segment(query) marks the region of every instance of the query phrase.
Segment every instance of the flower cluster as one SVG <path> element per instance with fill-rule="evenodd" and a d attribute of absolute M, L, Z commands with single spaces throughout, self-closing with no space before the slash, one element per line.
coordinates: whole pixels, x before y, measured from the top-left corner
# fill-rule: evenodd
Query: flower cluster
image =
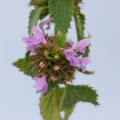
<path fill-rule="evenodd" d="M 34 27 L 32 31 L 33 33 L 33 37 L 29 38 L 23 38 L 24 43 L 28 46 L 26 48 L 31 54 L 31 60 L 32 58 L 31 64 L 33 67 L 32 66 L 32 71 L 35 73 L 36 77 L 34 78 L 36 82 L 34 87 L 36 88 L 36 92 L 39 93 L 39 92 L 43 93 L 43 94 L 47 92 L 48 84 L 51 81 L 61 83 L 65 83 L 74 79 L 74 74 L 78 67 L 81 68 L 82 72 L 85 72 L 86 70 L 86 65 L 90 62 L 90 58 L 88 57 L 83 57 L 86 51 L 86 46 L 87 48 L 90 44 L 90 40 L 89 39 L 85 39 L 81 40 L 75 45 L 73 47 L 73 43 L 71 40 L 67 40 L 62 47 L 58 45 L 60 38 L 59 40 L 60 36 L 59 35 L 55 35 L 50 37 L 44 34 L 37 29 L 35 28 Z"/>

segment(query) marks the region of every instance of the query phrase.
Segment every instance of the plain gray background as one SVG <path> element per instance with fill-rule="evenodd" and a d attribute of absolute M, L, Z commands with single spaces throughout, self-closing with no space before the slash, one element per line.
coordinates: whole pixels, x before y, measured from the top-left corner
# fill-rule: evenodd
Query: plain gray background
<path fill-rule="evenodd" d="M 75 84 L 88 84 L 98 91 L 99 96 L 99 100 L 100 106 L 96 107 L 88 103 L 78 103 L 74 111 L 69 120 L 120 120 L 120 93 L 119 95 L 120 87 L 120 53 L 119 55 L 120 47 L 120 0 L 84 0 L 84 5 L 82 5 L 82 10 L 86 16 L 86 35 L 90 33 L 92 36 L 92 42 L 91 53 L 92 63 L 88 67 L 88 69 L 94 70 L 97 72 L 93 75 L 88 76 L 81 74 L 76 73 L 76 79 Z M 31 8 L 28 5 L 29 0 L 13 0 L 5 1 L 1 0 L 0 3 L 0 120 L 43 120 L 39 115 L 39 109 L 38 104 L 39 94 L 35 94 L 35 89 L 33 88 L 34 82 L 30 77 L 26 76 L 10 64 L 19 58 L 24 57 L 25 51 L 25 46 L 22 41 L 22 37 L 27 35 L 27 28 L 28 14 Z M 73 26 L 73 30 L 69 30 L 68 38 L 72 38 L 75 42 L 76 38 L 76 35 L 74 35 L 75 28 Z"/>

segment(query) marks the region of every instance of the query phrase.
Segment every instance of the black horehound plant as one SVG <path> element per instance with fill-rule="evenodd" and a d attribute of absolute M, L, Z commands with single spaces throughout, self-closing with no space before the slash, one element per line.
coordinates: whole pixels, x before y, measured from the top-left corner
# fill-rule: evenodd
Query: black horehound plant
<path fill-rule="evenodd" d="M 73 85 L 72 83 L 74 80 L 75 72 L 78 71 L 85 74 L 93 74 L 93 72 L 86 70 L 86 65 L 91 61 L 89 55 L 90 51 L 89 48 L 91 44 L 90 42 L 90 38 L 84 36 L 85 17 L 83 13 L 81 13 L 80 5 L 82 2 L 82 0 L 30 0 L 30 6 L 34 6 L 34 9 L 30 12 L 28 29 L 29 37 L 23 38 L 23 41 L 26 45 L 27 50 L 24 58 L 20 59 L 12 64 L 17 67 L 20 71 L 24 72 L 24 74 L 31 76 L 35 81 L 34 89 L 35 88 L 37 93 L 41 93 L 40 102 L 39 104 L 40 108 L 41 114 L 44 120 L 68 120 L 70 115 L 75 107 L 77 102 L 89 102 L 95 105 L 98 105 L 97 99 L 98 95 L 97 95 L 96 91 L 87 85 Z M 68 39 L 67 38 L 68 29 L 70 28 L 70 23 L 73 17 L 76 26 L 76 30 L 78 42 L 75 45 L 72 40 Z M 45 31 L 51 31 L 51 23 L 54 28 L 54 33 L 50 35 Z M 64 116 L 61 116 L 61 111 L 65 112 Z M 64 85 L 64 87 L 60 87 L 60 83 Z"/>

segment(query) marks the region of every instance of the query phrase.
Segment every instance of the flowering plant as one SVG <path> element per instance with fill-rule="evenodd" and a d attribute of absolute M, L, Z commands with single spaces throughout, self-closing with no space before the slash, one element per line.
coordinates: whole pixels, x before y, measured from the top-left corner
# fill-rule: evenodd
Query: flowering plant
<path fill-rule="evenodd" d="M 23 37 L 23 41 L 26 45 L 27 51 L 25 57 L 13 63 L 19 70 L 32 77 L 35 81 L 34 89 L 35 88 L 37 93 L 41 93 L 40 104 L 41 113 L 44 119 L 45 120 L 68 120 L 68 119 L 74 108 L 76 103 L 80 101 L 89 102 L 95 105 L 98 105 L 97 98 L 97 92 L 90 87 L 86 85 L 74 85 L 70 84 L 74 80 L 74 76 L 76 71 L 87 74 L 91 74 L 94 73 L 86 70 L 86 66 L 91 60 L 89 54 L 90 38 L 84 37 L 84 31 L 85 17 L 80 11 L 79 3 L 83 0 L 31 0 L 30 5 L 32 5 L 35 7 L 30 13 L 28 31 L 29 29 L 29 37 Z M 75 45 L 72 40 L 67 39 L 67 31 L 70 26 L 70 22 L 73 15 L 75 22 L 76 26 L 76 30 L 78 37 L 78 41 Z M 54 24 L 54 34 L 50 35 L 46 33 L 47 29 L 51 29 L 51 24 L 55 23 Z M 39 19 L 41 20 L 39 24 L 39 28 L 35 27 L 39 21 Z M 63 116 L 61 116 L 60 113 L 62 111 L 66 114 Z M 64 85 L 64 87 L 60 87 L 60 83 Z M 44 27 L 47 26 L 47 28 Z"/>

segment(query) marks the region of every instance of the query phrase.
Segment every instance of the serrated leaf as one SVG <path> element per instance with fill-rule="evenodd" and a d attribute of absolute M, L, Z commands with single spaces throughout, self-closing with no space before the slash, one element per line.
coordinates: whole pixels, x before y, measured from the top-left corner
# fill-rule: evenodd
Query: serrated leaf
<path fill-rule="evenodd" d="M 60 48 L 64 46 L 66 39 L 66 35 L 65 34 L 61 34 L 59 37 L 58 43 L 58 47 L 60 47 Z"/>
<path fill-rule="evenodd" d="M 64 95 L 62 99 L 61 106 L 60 104 L 61 108 L 68 109 L 72 107 L 78 102 L 89 102 L 95 105 L 98 105 L 97 98 L 98 95 L 97 94 L 95 90 L 94 90 L 90 87 L 82 85 L 81 86 L 77 85 L 77 86 L 72 85 L 68 85 L 65 89 Z"/>
<path fill-rule="evenodd" d="M 64 116 L 64 118 L 60 120 L 68 120 L 75 107 L 75 105 L 74 105 L 68 109 L 64 108 L 60 106 L 61 105 L 63 101 L 62 100 L 64 94 L 65 88 L 64 86 L 64 88 L 60 88 L 59 93 L 60 97 L 59 109 L 65 113 Z"/>
<path fill-rule="evenodd" d="M 36 26 L 40 16 L 41 12 L 41 8 L 39 8 L 31 10 L 29 18 L 28 31 L 30 38 L 32 35 L 32 28 Z"/>
<path fill-rule="evenodd" d="M 47 95 L 42 95 L 40 99 L 40 104 L 39 104 L 41 109 L 41 113 L 44 119 L 45 120 L 68 120 L 69 117 L 73 110 L 74 106 L 69 109 L 67 109 L 61 108 L 60 110 L 60 104 L 62 96 L 63 96 L 64 88 L 58 88 L 56 89 L 58 90 L 54 89 L 46 94 Z M 63 119 L 61 118 L 60 113 L 62 111 L 66 112 L 65 113 L 65 115 Z"/>
<path fill-rule="evenodd" d="M 56 93 L 56 90 L 55 89 L 49 92 L 45 95 L 42 95 L 41 100 L 40 98 L 40 103 L 41 113 L 44 119 L 45 120 L 68 120 L 70 115 L 72 112 L 74 108 L 76 103 L 80 101 L 85 102 L 89 102 L 95 105 L 98 105 L 97 99 L 97 95 L 95 90 L 94 90 L 90 87 L 82 85 L 83 86 L 79 86 L 69 85 L 65 88 L 59 88 Z M 65 115 L 63 119 L 60 117 L 60 113 L 61 111 L 65 112 Z"/>
<path fill-rule="evenodd" d="M 78 41 L 81 40 L 85 38 L 84 34 L 85 24 L 85 18 L 84 14 L 83 14 L 79 12 L 75 12 L 74 16 L 76 27 L 77 34 L 78 40 Z M 82 56 L 84 57 L 89 56 L 90 50 L 89 46 L 87 46 L 86 49 L 86 51 L 84 55 Z"/>
<path fill-rule="evenodd" d="M 54 23 L 55 23 L 56 28 L 61 32 L 62 32 L 62 33 L 67 31 L 70 26 L 71 17 L 72 17 L 74 9 L 74 0 L 49 0 L 49 8 L 50 14 L 52 18 Z"/>
<path fill-rule="evenodd" d="M 30 37 L 32 37 L 32 28 L 36 26 L 39 19 L 41 19 L 45 17 L 48 13 L 48 7 L 47 6 L 44 6 L 31 10 L 29 18 L 28 31 Z"/>
<path fill-rule="evenodd" d="M 13 63 L 13 65 L 17 67 L 20 71 L 24 72 L 23 73 L 32 77 L 34 77 L 34 73 L 31 71 L 32 67 L 30 63 L 31 61 L 31 57 L 29 57 L 29 52 L 27 52 L 25 58 L 22 58 Z"/>
<path fill-rule="evenodd" d="M 74 16 L 76 27 L 77 34 L 78 38 L 78 41 L 84 38 L 84 30 L 85 26 L 84 28 L 85 24 L 85 18 L 84 14 L 77 12 L 75 12 Z"/>
<path fill-rule="evenodd" d="M 59 102 L 60 100 L 58 90 L 59 89 L 55 89 L 45 95 L 42 95 L 40 101 L 40 103 L 41 113 L 44 119 L 45 120 L 60 120 L 61 118 L 59 112 L 60 114 L 59 106 Z"/>

